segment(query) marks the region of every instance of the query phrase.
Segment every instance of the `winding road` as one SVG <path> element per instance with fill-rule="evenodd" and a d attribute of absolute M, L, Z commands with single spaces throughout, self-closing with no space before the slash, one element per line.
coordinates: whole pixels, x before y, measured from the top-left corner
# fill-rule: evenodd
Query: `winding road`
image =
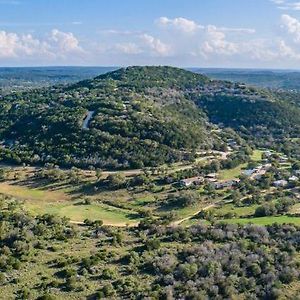
<path fill-rule="evenodd" d="M 87 130 L 89 129 L 89 125 L 90 121 L 92 118 L 95 112 L 93 111 L 88 111 L 88 112 L 83 122 L 82 129 Z"/>

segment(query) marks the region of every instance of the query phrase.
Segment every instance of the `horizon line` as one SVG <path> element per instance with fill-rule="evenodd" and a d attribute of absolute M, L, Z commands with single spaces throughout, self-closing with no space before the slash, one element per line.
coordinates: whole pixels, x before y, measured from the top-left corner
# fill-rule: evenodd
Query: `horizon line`
<path fill-rule="evenodd" d="M 179 66 L 163 64 L 159 65 L 144 64 L 136 65 L 132 64 L 132 65 L 117 66 L 109 65 L 111 66 L 91 65 L 47 65 L 43 66 L 43 65 L 21 66 L 0 66 L 0 69 L 19 68 L 25 69 L 28 68 L 63 68 L 113 68 L 117 69 L 138 66 L 155 66 L 159 67 L 161 66 L 165 66 L 184 69 L 191 70 L 197 69 L 206 70 L 241 70 L 264 71 L 283 71 L 296 72 L 300 72 L 300 68 L 295 69 L 291 68 L 262 68 L 240 67 L 212 67 L 190 66 Z"/>

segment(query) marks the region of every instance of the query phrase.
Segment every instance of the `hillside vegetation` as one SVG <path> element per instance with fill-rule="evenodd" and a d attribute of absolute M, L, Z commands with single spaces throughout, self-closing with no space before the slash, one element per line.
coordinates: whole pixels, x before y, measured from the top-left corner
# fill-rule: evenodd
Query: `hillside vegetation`
<path fill-rule="evenodd" d="M 63 166 L 94 167 L 112 169 L 141 168 L 145 166 L 157 166 L 178 161 L 194 161 L 196 152 L 202 149 L 219 148 L 223 143 L 222 139 L 216 131 L 211 135 L 212 123 L 234 128 L 245 138 L 263 142 L 256 138 L 268 134 L 267 140 L 284 136 L 294 136 L 299 132 L 300 116 L 300 109 L 289 102 L 284 102 L 273 94 L 241 85 L 220 81 L 213 81 L 204 76 L 180 69 L 168 67 L 130 67 L 105 74 L 90 80 L 86 80 L 70 86 L 39 89 L 28 92 L 11 94 L 3 98 L 0 104 L 0 138 L 3 142 L 0 157 L 7 161 L 39 164 L 49 162 Z M 82 125 L 89 112 L 91 116 L 86 128 Z"/>

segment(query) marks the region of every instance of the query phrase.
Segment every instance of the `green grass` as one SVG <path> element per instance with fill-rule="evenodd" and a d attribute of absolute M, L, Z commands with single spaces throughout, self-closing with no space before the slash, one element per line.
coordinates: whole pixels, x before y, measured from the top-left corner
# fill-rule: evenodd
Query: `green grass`
<path fill-rule="evenodd" d="M 30 200 L 56 201 L 65 200 L 69 198 L 67 194 L 62 191 L 52 191 L 36 189 L 30 188 L 26 186 L 20 186 L 13 184 L 4 183 L 0 183 L 0 193 L 1 193 L 14 197 L 25 200 L 29 199 Z"/>
<path fill-rule="evenodd" d="M 241 207 L 236 207 L 235 205 L 231 204 L 226 204 L 228 205 L 220 206 L 222 207 L 212 209 L 215 215 L 218 216 L 223 216 L 227 214 L 228 213 L 235 213 L 237 217 L 242 217 L 246 216 L 253 215 L 258 205 L 245 206 Z"/>
<path fill-rule="evenodd" d="M 252 155 L 251 156 L 251 160 L 258 162 L 262 160 L 262 156 L 264 152 L 265 151 L 259 150 L 254 150 Z"/>
<path fill-rule="evenodd" d="M 252 223 L 258 225 L 270 225 L 275 223 L 282 224 L 287 223 L 291 223 L 296 225 L 300 225 L 300 217 L 279 216 L 278 216 L 270 216 L 270 217 L 250 218 L 245 218 L 229 219 L 223 220 L 219 222 L 223 222 L 233 224 L 242 224 L 240 225 Z"/>
<path fill-rule="evenodd" d="M 229 180 L 237 178 L 241 175 L 242 171 L 242 170 L 246 168 L 247 164 L 242 164 L 232 169 L 221 170 L 219 173 L 219 179 L 222 180 Z"/>
<path fill-rule="evenodd" d="M 62 217 L 64 216 L 71 219 L 71 221 L 80 222 L 84 221 L 85 219 L 96 220 L 102 220 L 104 224 L 111 225 L 125 226 L 127 224 L 133 224 L 139 221 L 135 217 L 133 212 L 103 204 L 93 203 L 89 205 L 80 205 L 79 202 L 75 202 L 67 201 L 63 202 L 51 203 L 43 203 L 43 205 L 39 205 L 38 203 L 29 201 L 24 204 L 25 208 L 29 210 L 33 215 L 42 214 L 51 214 L 58 215 Z"/>
<path fill-rule="evenodd" d="M 198 205 L 189 207 L 182 208 L 174 210 L 176 213 L 179 219 L 189 217 L 189 216 L 194 214 L 200 210 L 203 206 L 203 204 Z"/>

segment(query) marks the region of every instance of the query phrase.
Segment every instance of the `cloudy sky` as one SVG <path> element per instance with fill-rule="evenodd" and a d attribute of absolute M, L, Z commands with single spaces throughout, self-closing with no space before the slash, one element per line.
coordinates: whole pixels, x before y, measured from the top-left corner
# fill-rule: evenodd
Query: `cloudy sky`
<path fill-rule="evenodd" d="M 0 66 L 84 65 L 113 66 L 165 64 L 188 67 L 228 67 L 300 69 L 300 1 L 290 0 L 0 0 Z"/>

